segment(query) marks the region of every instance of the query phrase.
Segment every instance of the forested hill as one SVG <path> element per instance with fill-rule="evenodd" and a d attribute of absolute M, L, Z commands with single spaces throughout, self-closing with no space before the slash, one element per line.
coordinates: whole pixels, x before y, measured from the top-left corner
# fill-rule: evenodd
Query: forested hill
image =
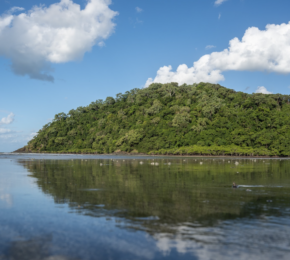
<path fill-rule="evenodd" d="M 290 156 L 290 96 L 278 94 L 248 94 L 228 89 L 219 85 L 204 83 L 178 86 L 178 83 L 162 84 L 153 83 L 147 88 L 128 91 L 124 94 L 117 94 L 115 98 L 109 97 L 104 100 L 98 100 L 85 107 L 70 110 L 68 114 L 62 113 L 57 114 L 52 122 L 45 125 L 23 150 L 30 151 L 51 152 L 94 153 L 111 153 L 117 151 L 162 154 L 219 154 L 242 155 L 269 155 Z"/>

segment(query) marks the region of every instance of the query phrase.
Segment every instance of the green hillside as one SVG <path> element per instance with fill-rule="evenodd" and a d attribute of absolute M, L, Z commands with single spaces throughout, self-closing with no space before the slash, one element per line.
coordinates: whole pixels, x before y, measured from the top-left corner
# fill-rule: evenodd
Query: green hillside
<path fill-rule="evenodd" d="M 162 84 L 153 83 L 148 88 L 140 89 L 133 89 L 123 94 L 119 93 L 115 98 L 111 97 L 93 102 L 88 106 L 70 110 L 68 114 L 62 113 L 57 114 L 52 122 L 45 125 L 23 150 L 43 152 L 100 153 L 111 153 L 117 151 L 159 154 L 214 154 L 237 155 L 257 155 L 290 156 L 290 96 L 278 94 L 248 94 L 236 91 L 214 84 L 204 83 L 178 86 L 178 83 Z"/>

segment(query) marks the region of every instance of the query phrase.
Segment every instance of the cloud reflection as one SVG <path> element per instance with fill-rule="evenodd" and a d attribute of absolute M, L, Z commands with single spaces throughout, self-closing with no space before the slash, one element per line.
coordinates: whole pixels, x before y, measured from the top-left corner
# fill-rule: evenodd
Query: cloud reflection
<path fill-rule="evenodd" d="M 289 259 L 290 253 L 289 246 L 290 226 L 279 224 L 278 219 L 272 219 L 271 224 L 267 221 L 267 219 L 259 219 L 250 223 L 249 220 L 237 220 L 222 222 L 219 226 L 213 227 L 191 226 L 186 224 L 176 227 L 171 228 L 175 230 L 175 234 L 171 233 L 157 233 L 153 236 L 156 241 L 156 247 L 161 251 L 164 256 L 169 256 L 175 249 L 179 254 L 184 254 L 188 253 L 192 255 L 193 259 L 212 259 L 219 260 L 239 258 L 240 259 L 251 259 L 254 254 L 256 259 Z M 284 221 L 290 222 L 285 219 Z"/>
<path fill-rule="evenodd" d="M 0 201 L 5 203 L 3 204 L 6 205 L 8 207 L 12 207 L 13 203 L 13 200 L 11 194 L 5 193 L 1 193 L 1 190 L 0 193 Z"/>

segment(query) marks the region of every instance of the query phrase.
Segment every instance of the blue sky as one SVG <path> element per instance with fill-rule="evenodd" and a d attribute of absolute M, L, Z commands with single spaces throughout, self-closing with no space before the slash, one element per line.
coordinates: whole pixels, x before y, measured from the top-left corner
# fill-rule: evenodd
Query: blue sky
<path fill-rule="evenodd" d="M 0 102 L 0 152 L 12 151 L 25 145 L 35 132 L 52 119 L 55 114 L 68 111 L 79 106 L 85 106 L 97 99 L 103 99 L 134 88 L 142 88 L 149 82 L 179 81 L 179 83 L 191 83 L 199 80 L 217 82 L 226 87 L 250 93 L 256 92 L 259 86 L 262 92 L 289 94 L 290 90 L 290 29 L 289 0 L 228 0 L 216 5 L 214 0 L 112 0 L 110 5 L 108 0 L 62 0 L 66 15 L 71 18 L 64 19 L 56 9 L 52 9 L 51 5 L 60 6 L 60 0 L 0 0 L 0 85 L 1 89 Z M 232 48 L 239 51 L 229 51 L 229 42 L 237 36 L 237 40 L 232 43 Z M 84 7 L 88 9 L 87 15 L 80 14 Z M 73 30 L 73 36 L 67 31 L 62 31 L 63 28 Z M 92 2 L 96 5 L 90 9 L 86 6 Z M 180 73 L 175 72 L 181 64 Z M 93 20 L 98 15 L 98 21 Z M 243 43 L 241 39 L 246 35 Z M 166 66 L 165 70 L 159 69 Z"/>

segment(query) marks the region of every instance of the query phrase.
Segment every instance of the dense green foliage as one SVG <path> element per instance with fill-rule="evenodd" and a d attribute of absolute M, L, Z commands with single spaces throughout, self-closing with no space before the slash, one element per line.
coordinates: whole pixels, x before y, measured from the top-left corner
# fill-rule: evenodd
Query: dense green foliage
<path fill-rule="evenodd" d="M 71 110 L 68 114 L 62 113 L 56 115 L 53 121 L 42 128 L 34 139 L 29 142 L 26 149 L 32 151 L 65 152 L 110 153 L 117 151 L 168 154 L 218 154 L 241 155 L 269 155 L 290 156 L 290 96 L 278 94 L 250 94 L 239 92 L 217 85 L 205 83 L 178 86 L 178 83 L 162 84 L 154 83 L 147 88 L 128 91 L 124 94 L 117 94 L 116 98 L 108 97 L 104 100 L 98 100 L 85 107 L 81 107 Z"/>

